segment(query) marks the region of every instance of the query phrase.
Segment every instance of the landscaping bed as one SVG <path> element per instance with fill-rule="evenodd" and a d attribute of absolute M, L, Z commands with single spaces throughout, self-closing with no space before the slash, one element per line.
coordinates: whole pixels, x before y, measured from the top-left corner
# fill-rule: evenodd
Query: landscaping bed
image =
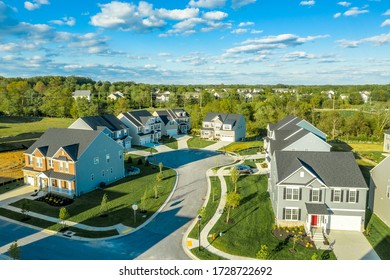
<path fill-rule="evenodd" d="M 282 227 L 274 226 L 274 229 L 272 230 L 272 234 L 277 238 L 281 240 L 286 240 L 287 242 L 291 240 L 294 236 L 298 236 L 299 238 L 296 243 L 309 249 L 316 249 L 314 242 L 311 239 L 307 234 L 303 226 L 299 227 Z"/>
<path fill-rule="evenodd" d="M 34 199 L 37 201 L 42 201 L 52 206 L 58 207 L 62 207 L 67 206 L 73 203 L 74 200 L 70 198 L 60 196 L 55 194 L 49 193 L 44 196 Z"/>

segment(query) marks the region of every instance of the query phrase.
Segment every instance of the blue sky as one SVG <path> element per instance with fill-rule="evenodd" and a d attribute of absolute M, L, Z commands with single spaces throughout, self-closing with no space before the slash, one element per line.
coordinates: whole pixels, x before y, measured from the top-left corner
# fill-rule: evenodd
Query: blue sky
<path fill-rule="evenodd" d="M 390 83 L 390 0 L 343 1 L 327 0 L 167 0 L 128 1 L 56 0 L 0 0 L 0 75 L 7 77 L 28 77 L 40 75 L 75 75 L 86 76 L 96 80 L 118 81 L 123 80 L 156 84 L 274 84 L 278 83 L 293 84 L 347 84 Z"/>

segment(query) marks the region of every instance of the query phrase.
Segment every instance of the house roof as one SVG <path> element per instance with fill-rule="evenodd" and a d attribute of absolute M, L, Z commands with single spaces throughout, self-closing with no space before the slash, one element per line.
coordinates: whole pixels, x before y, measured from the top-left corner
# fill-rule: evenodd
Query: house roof
<path fill-rule="evenodd" d="M 60 148 L 64 149 L 75 162 L 81 155 L 101 132 L 101 131 L 90 130 L 86 130 L 63 128 L 51 128 L 43 134 L 25 153 L 28 154 L 32 154 L 37 147 L 42 152 L 42 147 L 45 147 L 45 151 L 44 156 L 48 157 L 52 157 Z"/>
<path fill-rule="evenodd" d="M 329 211 L 327 206 L 326 204 L 318 203 L 305 203 L 306 205 L 307 212 L 308 214 L 323 215 L 329 215 Z"/>
<path fill-rule="evenodd" d="M 236 124 L 237 124 L 239 119 L 244 117 L 242 116 L 244 115 L 238 114 L 222 113 L 208 112 L 203 121 L 208 122 L 210 122 L 217 117 L 220 119 L 223 124 L 232 124 L 232 129 L 234 129 Z"/>
<path fill-rule="evenodd" d="M 51 169 L 43 172 L 41 172 L 47 176 L 47 177 L 52 178 L 63 180 L 69 181 L 73 181 L 75 179 L 75 175 L 63 173 L 56 172 Z"/>
<path fill-rule="evenodd" d="M 142 126 L 146 124 L 149 119 L 154 117 L 151 113 L 145 110 L 134 110 L 136 111 L 132 111 L 124 113 L 123 112 L 123 116 L 124 116 L 136 126 Z"/>
<path fill-rule="evenodd" d="M 106 127 L 112 131 L 115 131 L 128 128 L 127 127 L 127 126 L 118 119 L 115 115 L 111 114 L 105 114 L 107 115 L 95 116 L 91 116 L 79 118 L 81 119 L 90 127 L 94 130 L 97 130 L 99 126 L 100 127 Z"/>
<path fill-rule="evenodd" d="M 155 111 L 162 121 L 166 124 L 168 123 L 170 119 L 177 119 L 182 117 L 181 115 L 179 118 L 178 113 L 185 113 L 185 116 L 183 117 L 189 117 L 189 114 L 183 109 L 168 109 L 166 110 L 159 110 Z"/>
<path fill-rule="evenodd" d="M 275 151 L 275 160 L 277 167 L 278 183 L 302 167 L 306 168 L 315 176 L 329 187 L 365 188 L 367 189 L 367 186 L 362 174 L 356 162 L 352 152 L 324 152 L 302 151 Z"/>
<path fill-rule="evenodd" d="M 77 97 L 87 97 L 91 96 L 91 90 L 74 90 L 76 91 L 72 93 L 72 96 Z"/>

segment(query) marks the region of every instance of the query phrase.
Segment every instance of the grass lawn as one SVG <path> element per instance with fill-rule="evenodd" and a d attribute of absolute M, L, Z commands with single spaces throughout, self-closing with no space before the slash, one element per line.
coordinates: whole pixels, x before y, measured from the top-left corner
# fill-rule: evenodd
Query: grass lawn
<path fill-rule="evenodd" d="M 360 151 L 362 152 L 357 152 L 357 153 L 361 158 L 365 158 L 369 160 L 373 161 L 378 164 L 379 163 L 385 158 L 382 151 Z"/>
<path fill-rule="evenodd" d="M 23 180 L 19 180 L 21 181 L 11 182 L 13 183 L 8 183 L 4 185 L 0 185 L 0 195 L 13 190 L 25 185 Z"/>
<path fill-rule="evenodd" d="M 367 186 L 369 186 L 370 182 L 370 171 L 374 166 L 371 164 L 361 159 L 357 159 L 356 161 L 361 171 L 366 182 Z"/>
<path fill-rule="evenodd" d="M 141 150 L 149 152 L 151 151 L 151 152 L 155 153 L 159 152 L 155 149 L 150 147 L 136 145 L 132 145 L 132 148 L 139 150 Z"/>
<path fill-rule="evenodd" d="M 237 153 L 241 155 L 251 155 L 255 154 L 259 151 L 260 147 L 263 147 L 263 141 L 248 141 L 246 142 L 236 142 L 232 143 L 221 149 L 220 150 L 229 152 L 233 152 Z"/>
<path fill-rule="evenodd" d="M 20 221 L 26 224 L 33 225 L 45 229 L 55 231 L 60 231 L 61 225 L 37 218 L 31 217 L 27 220 L 22 220 L 26 217 L 23 214 L 12 211 L 6 209 L 0 208 L 0 215 L 15 220 Z M 100 231 L 99 232 L 93 231 L 89 231 L 73 227 L 69 227 L 69 230 L 75 232 L 77 236 L 89 238 L 100 238 L 114 236 L 119 234 L 116 230 Z"/>
<path fill-rule="evenodd" d="M 103 189 L 99 189 L 81 196 L 76 199 L 72 204 L 66 207 L 71 217 L 69 220 L 93 226 L 111 226 L 120 223 L 129 226 L 134 227 L 138 226 L 148 219 L 163 203 L 171 192 L 176 178 L 176 174 L 174 170 L 164 168 L 164 179 L 160 184 L 157 200 L 154 197 L 153 187 L 156 183 L 156 175 L 159 171 L 158 167 L 153 169 L 152 165 L 147 167 L 136 164 L 138 156 L 132 155 L 133 161 L 133 165 L 141 168 L 141 174 L 124 178 Z M 33 201 L 30 204 L 30 211 L 39 213 L 54 217 L 58 217 L 60 208 L 48 205 L 45 202 Z M 137 210 L 137 221 L 134 225 L 134 220 L 133 211 L 131 207 L 133 203 L 137 203 L 141 207 L 140 202 L 145 190 L 147 194 L 145 205 L 147 212 L 142 214 Z M 108 217 L 100 217 L 100 206 L 103 194 L 108 194 L 109 206 Z M 23 202 L 20 200 L 11 205 L 20 208 Z"/>
<path fill-rule="evenodd" d="M 257 168 L 256 163 L 255 161 L 251 160 L 245 160 L 243 163 L 243 165 L 251 166 L 250 167 L 255 169 Z"/>
<path fill-rule="evenodd" d="M 201 260 L 227 260 L 224 258 L 219 256 L 212 253 L 203 247 L 201 247 L 199 251 L 199 248 L 194 248 L 190 250 L 191 252 L 192 253 Z"/>
<path fill-rule="evenodd" d="M 383 149 L 383 145 L 379 144 L 362 143 L 354 144 L 350 143 L 352 144 L 348 144 L 354 149 L 352 150 L 359 151 L 382 151 Z"/>
<path fill-rule="evenodd" d="M 14 179 L 22 178 L 23 176 L 22 168 L 24 165 L 24 158 L 23 154 L 24 150 L 23 151 L 19 151 L 5 152 L 0 153 L 0 184 L 4 182 L 7 182 Z"/>
<path fill-rule="evenodd" d="M 289 249 L 293 248 L 292 242 L 285 243 L 284 240 L 280 240 L 272 235 L 272 231 L 274 223 L 274 216 L 267 190 L 267 176 L 263 175 L 257 176 L 241 176 L 238 185 L 238 190 L 241 196 L 240 206 L 238 208 L 231 210 L 231 223 L 225 224 L 226 216 L 226 211 L 210 233 L 216 233 L 223 232 L 224 235 L 211 242 L 214 247 L 231 254 L 246 256 L 254 258 L 261 245 L 267 245 L 270 251 L 270 259 L 279 260 L 277 259 L 294 260 L 310 260 L 315 252 L 320 258 L 329 259 L 336 259 L 335 255 L 331 252 L 309 249 L 297 244 L 295 253 L 291 253 Z M 230 178 L 226 178 L 229 191 L 233 189 Z"/>
<path fill-rule="evenodd" d="M 172 149 L 178 149 L 178 143 L 176 139 L 172 137 L 164 136 L 161 138 L 161 142 L 168 147 Z"/>
<path fill-rule="evenodd" d="M 212 141 L 203 139 L 195 136 L 186 141 L 189 148 L 204 148 L 213 144 L 217 142 L 216 141 Z"/>
<path fill-rule="evenodd" d="M 212 176 L 211 178 L 210 176 L 211 184 L 211 188 L 210 197 L 208 202 L 205 208 L 204 212 L 202 216 L 201 227 L 201 231 L 204 227 L 209 221 L 217 210 L 218 205 L 220 201 L 220 196 L 221 190 L 220 181 L 218 177 L 216 176 Z M 198 239 L 198 225 L 196 225 L 192 230 L 188 236 L 194 239 Z M 214 201 L 213 199 L 214 196 Z"/>
<path fill-rule="evenodd" d="M 370 218 L 367 228 L 368 228 L 369 235 L 366 237 L 377 253 L 382 260 L 390 260 L 390 228 L 384 223 L 374 214 Z"/>

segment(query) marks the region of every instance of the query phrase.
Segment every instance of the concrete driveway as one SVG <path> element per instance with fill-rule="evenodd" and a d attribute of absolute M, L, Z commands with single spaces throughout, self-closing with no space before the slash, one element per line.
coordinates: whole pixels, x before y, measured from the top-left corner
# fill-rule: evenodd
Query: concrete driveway
<path fill-rule="evenodd" d="M 220 141 L 216 142 L 217 143 L 211 145 L 204 148 L 203 149 L 212 151 L 216 151 L 232 143 L 233 142 L 223 141 Z"/>
<path fill-rule="evenodd" d="M 330 242 L 333 246 L 334 252 L 338 260 L 381 260 L 363 234 L 361 232 L 351 231 L 342 231 L 332 230 L 329 236 Z"/>

